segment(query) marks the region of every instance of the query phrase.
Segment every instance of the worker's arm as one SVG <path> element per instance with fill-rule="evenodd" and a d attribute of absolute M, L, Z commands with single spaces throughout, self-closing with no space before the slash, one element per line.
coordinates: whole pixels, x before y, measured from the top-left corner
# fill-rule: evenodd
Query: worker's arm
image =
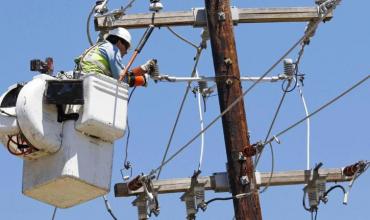
<path fill-rule="evenodd" d="M 104 56 L 109 63 L 111 74 L 112 72 L 112 77 L 118 79 L 119 77 L 119 75 L 124 68 L 124 65 L 122 64 L 122 60 L 120 51 L 119 51 L 118 47 L 115 46 L 109 43 L 104 43 L 106 44 L 102 44 L 99 48 L 100 53 Z"/>
<path fill-rule="evenodd" d="M 136 76 L 141 76 L 145 74 L 145 73 L 149 73 L 150 75 L 150 73 L 154 67 L 156 60 L 152 59 L 148 60 L 147 62 L 140 66 L 136 67 L 132 69 L 131 70 L 132 73 Z"/>

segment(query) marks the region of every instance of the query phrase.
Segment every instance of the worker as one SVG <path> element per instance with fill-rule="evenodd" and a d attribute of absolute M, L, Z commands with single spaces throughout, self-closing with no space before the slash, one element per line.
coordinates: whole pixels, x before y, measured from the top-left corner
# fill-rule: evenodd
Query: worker
<path fill-rule="evenodd" d="M 85 73 L 91 73 L 102 74 L 107 75 L 116 79 L 121 75 L 125 67 L 121 63 L 123 57 L 127 52 L 131 46 L 131 36 L 127 29 L 119 27 L 110 31 L 106 37 L 104 41 L 98 43 L 88 49 L 80 56 L 75 60 L 76 66 L 76 70 Z M 137 86 L 146 86 L 148 82 L 149 77 L 147 73 L 153 68 L 155 62 L 153 59 L 146 62 L 146 63 L 129 71 L 124 80 L 130 87 Z"/>

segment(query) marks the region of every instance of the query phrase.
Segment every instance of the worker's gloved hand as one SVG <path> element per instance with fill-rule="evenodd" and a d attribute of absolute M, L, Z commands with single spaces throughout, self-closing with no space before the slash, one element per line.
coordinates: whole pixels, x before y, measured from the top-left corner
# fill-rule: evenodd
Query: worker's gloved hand
<path fill-rule="evenodd" d="M 149 73 L 150 75 L 150 71 L 151 73 L 157 61 L 155 59 L 151 59 L 149 60 L 144 64 L 140 66 L 142 70 L 146 73 Z"/>
<path fill-rule="evenodd" d="M 145 74 L 137 76 L 135 76 L 132 72 L 128 77 L 128 83 L 130 87 L 138 87 L 142 86 L 147 87 L 149 80 L 149 74 Z"/>

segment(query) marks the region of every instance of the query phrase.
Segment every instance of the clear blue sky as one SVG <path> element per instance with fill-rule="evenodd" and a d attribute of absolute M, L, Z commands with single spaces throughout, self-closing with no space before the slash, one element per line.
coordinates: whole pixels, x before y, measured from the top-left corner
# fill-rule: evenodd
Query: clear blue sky
<path fill-rule="evenodd" d="M 29 71 L 29 59 L 53 56 L 57 70 L 73 70 L 73 59 L 88 47 L 85 26 L 88 13 L 95 1 L 49 1 L 45 0 L 21 1 L 2 1 L 1 38 L 2 43 L 0 91 L 6 91 L 7 87 L 18 82 L 28 81 L 36 74 Z M 311 43 L 306 49 L 300 68 L 306 75 L 304 91 L 310 111 L 314 110 L 369 73 L 370 67 L 369 57 L 370 45 L 369 13 L 370 1 L 346 1 L 338 7 L 331 21 L 321 25 Z M 361 159 L 370 159 L 370 141 L 369 137 L 370 123 L 370 81 L 311 119 L 311 166 L 320 161 L 328 168 L 345 166 Z M 134 173 L 148 172 L 159 165 L 186 85 L 150 82 L 149 88 L 137 88 L 130 104 L 129 115 L 131 130 L 129 157 L 134 166 Z M 272 24 L 239 24 L 235 30 L 241 75 L 258 76 L 265 72 L 304 32 L 305 23 L 276 23 Z M 31 199 L 22 195 L 22 160 L 12 157 L 4 147 L 0 152 L 1 172 L 0 191 L 0 219 L 14 220 L 31 219 L 51 219 L 53 207 Z M 162 73 L 187 77 L 191 72 L 195 50 L 176 38 L 164 27 L 155 31 L 135 63 L 139 65 L 150 58 L 158 58 Z M 280 83 L 258 85 L 245 99 L 246 110 L 252 143 L 264 138 L 282 93 Z M 356 182 L 351 192 L 348 206 L 341 205 L 342 195 L 338 190 L 329 195 L 329 204 L 320 206 L 318 219 L 368 219 L 369 214 L 368 205 L 370 174 L 366 173 Z M 264 219 L 310 219 L 310 215 L 302 207 L 302 185 L 282 187 L 272 187 L 260 197 Z M 281 171 L 305 169 L 306 165 L 306 130 L 304 124 L 280 137 L 282 145 L 275 145 L 276 170 Z M 206 133 L 203 175 L 224 171 L 226 160 L 221 124 L 219 122 Z M 172 147 L 172 153 L 199 131 L 197 102 L 193 95 L 189 95 Z M 174 161 L 168 164 L 163 171 L 161 178 L 189 177 L 198 166 L 200 141 L 197 141 Z M 66 210 L 58 210 L 56 219 L 70 220 L 91 219 L 111 219 L 105 209 L 102 198 Z M 288 95 L 272 133 L 277 133 L 305 115 L 298 92 L 294 91 Z M 160 196 L 161 214 L 157 219 L 185 219 L 185 205 L 179 200 L 180 194 Z M 243 7 L 311 6 L 314 0 L 287 0 L 283 1 L 269 0 L 259 1 L 235 0 L 232 5 Z M 112 191 L 108 196 L 117 219 L 137 219 L 136 208 L 131 205 L 133 198 L 115 198 Z M 198 213 L 198 219 L 222 219 L 231 220 L 233 216 L 232 201 L 212 203 L 206 211 Z M 203 7 L 203 1 L 190 0 L 184 1 L 162 0 L 166 11 L 189 10 L 193 7 Z M 124 142 L 122 138 L 115 145 L 112 186 L 121 180 L 119 170 L 122 166 Z M 198 70 L 203 75 L 214 76 L 210 46 L 201 58 Z M 205 121 L 209 122 L 220 113 L 217 97 L 212 97 L 207 103 Z M 183 27 L 174 29 L 198 45 L 200 41 L 200 29 Z M 149 1 L 138 0 L 127 13 L 148 12 Z M 257 169 L 269 172 L 271 161 L 267 151 Z M 129 2 L 110 0 L 109 9 L 115 9 Z M 132 30 L 135 46 L 144 30 Z M 228 194 L 217 194 L 207 191 L 207 199 Z M 281 64 L 272 72 L 272 76 L 282 72 Z M 295 60 L 298 50 L 289 55 Z M 247 88 L 251 84 L 243 82 L 243 87 Z M 124 62 L 129 61 L 126 55 Z"/>

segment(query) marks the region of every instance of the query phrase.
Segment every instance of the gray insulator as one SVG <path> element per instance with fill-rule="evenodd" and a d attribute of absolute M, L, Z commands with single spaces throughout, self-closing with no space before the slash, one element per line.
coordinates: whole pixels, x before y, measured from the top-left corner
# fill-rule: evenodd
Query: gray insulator
<path fill-rule="evenodd" d="M 160 73 L 159 71 L 159 67 L 157 63 L 158 62 L 156 62 L 153 67 L 152 74 L 151 72 L 152 77 L 157 78 L 155 77 L 159 77 Z"/>
<path fill-rule="evenodd" d="M 205 90 L 206 92 L 208 88 L 208 84 L 207 81 L 198 81 L 199 92 L 204 96 Z"/>
<path fill-rule="evenodd" d="M 206 208 L 205 199 L 205 192 L 204 187 L 195 187 L 195 192 L 196 202 L 197 208 L 201 208 L 204 212 L 205 211 L 207 207 Z"/>
<path fill-rule="evenodd" d="M 284 74 L 287 76 L 292 77 L 294 74 L 295 69 L 292 59 L 284 59 Z"/>

